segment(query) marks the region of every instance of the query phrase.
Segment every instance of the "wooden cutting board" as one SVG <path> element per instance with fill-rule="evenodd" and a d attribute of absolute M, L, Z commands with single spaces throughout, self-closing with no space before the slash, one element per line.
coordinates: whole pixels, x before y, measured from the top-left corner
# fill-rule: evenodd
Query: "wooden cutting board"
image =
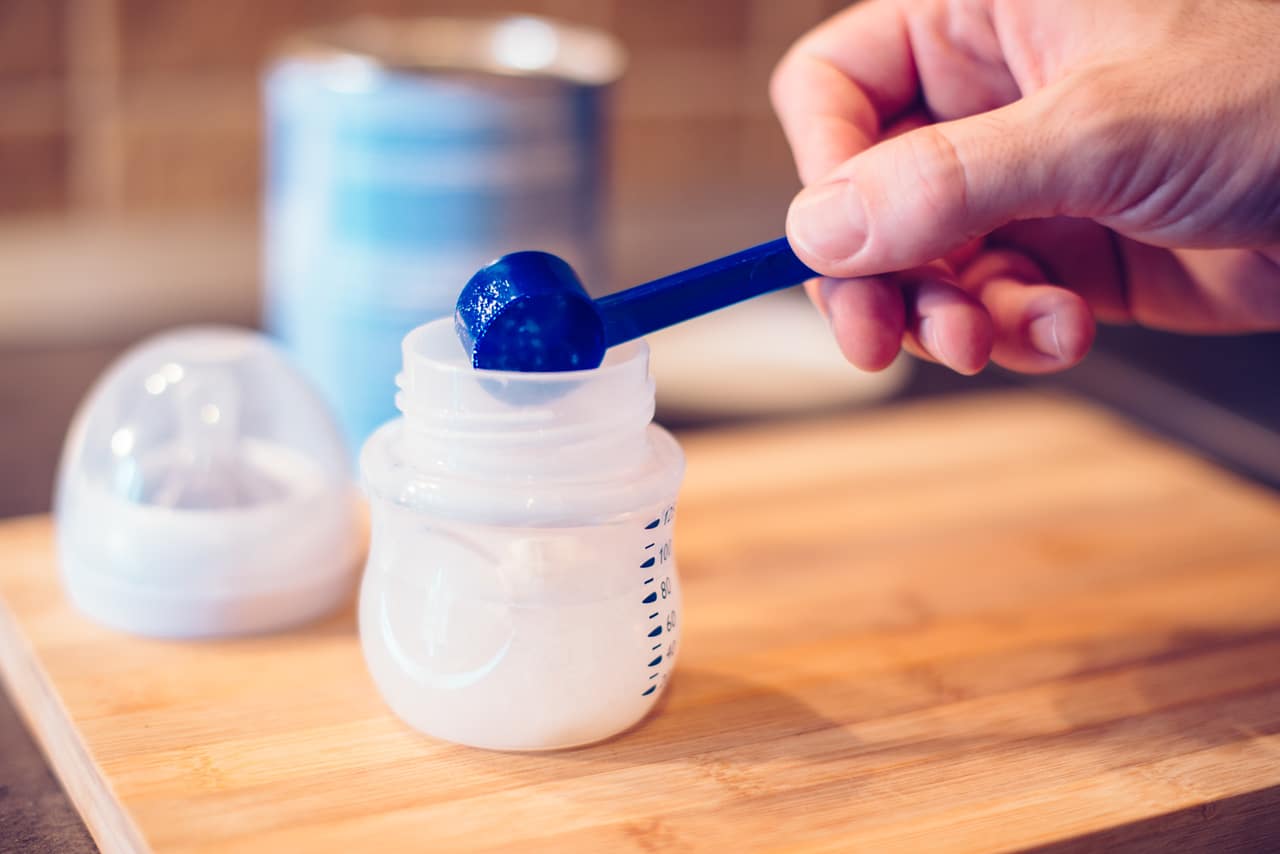
<path fill-rule="evenodd" d="M 181 643 L 136 639 L 100 628 L 70 610 L 57 587 L 48 518 L 30 518 L 0 526 L 0 663 L 7 684 L 103 849 L 190 852 L 498 851 L 1001 850 L 1057 843 L 1066 848 L 1280 846 L 1280 500 L 1078 402 L 1011 393 L 913 405 L 846 417 L 687 435 L 689 471 L 679 510 L 677 554 L 686 589 L 687 633 L 670 695 L 647 723 L 601 746 L 544 755 L 492 753 L 435 742 L 402 726 L 381 704 L 362 665 L 351 611 L 294 633 L 229 642 Z"/>

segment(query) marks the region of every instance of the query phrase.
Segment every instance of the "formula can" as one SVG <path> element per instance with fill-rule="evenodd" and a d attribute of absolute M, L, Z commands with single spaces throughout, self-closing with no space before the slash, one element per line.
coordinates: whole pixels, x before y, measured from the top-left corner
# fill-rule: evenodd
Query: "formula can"
<path fill-rule="evenodd" d="M 267 326 L 331 403 L 354 454 L 370 431 L 396 414 L 394 395 L 401 340 L 412 328 L 451 312 L 459 291 L 477 269 L 505 252 L 534 248 L 556 253 L 574 265 L 597 294 L 607 289 L 602 259 L 603 113 L 608 86 L 621 74 L 625 56 L 616 41 L 603 33 L 526 16 L 500 19 L 362 19 L 303 37 L 288 45 L 264 76 L 267 158 L 264 210 L 264 318 Z"/>

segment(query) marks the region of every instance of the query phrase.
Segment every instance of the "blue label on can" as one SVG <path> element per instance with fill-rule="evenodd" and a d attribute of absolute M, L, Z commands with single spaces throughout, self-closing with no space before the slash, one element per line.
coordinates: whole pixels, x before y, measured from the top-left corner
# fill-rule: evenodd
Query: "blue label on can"
<path fill-rule="evenodd" d="M 401 339 L 411 328 L 450 311 L 469 275 L 490 259 L 510 251 L 536 248 L 565 256 L 590 284 L 600 271 L 601 89 L 559 81 L 397 71 L 350 63 L 350 56 L 317 61 L 284 60 L 265 79 L 267 162 L 265 189 L 264 303 L 268 326 L 328 397 L 356 450 L 372 429 L 395 415 L 394 387 Z"/>

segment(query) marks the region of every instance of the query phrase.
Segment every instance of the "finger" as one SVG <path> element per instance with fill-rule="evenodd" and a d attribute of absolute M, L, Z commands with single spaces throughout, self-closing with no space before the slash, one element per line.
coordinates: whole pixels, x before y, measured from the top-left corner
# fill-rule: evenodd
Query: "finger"
<path fill-rule="evenodd" d="M 1119 244 L 1129 271 L 1129 300 L 1134 319 L 1146 326 L 1187 332 L 1226 333 L 1273 331 L 1280 328 L 1280 256 L 1280 250 L 1208 249 L 1163 250 L 1130 239 L 1120 239 Z"/>
<path fill-rule="evenodd" d="M 917 279 L 900 277 L 908 317 L 904 346 L 912 353 L 938 362 L 962 374 L 971 375 L 980 372 L 989 360 L 993 344 L 993 331 L 991 319 L 979 301 L 952 282 L 931 277 Z"/>
<path fill-rule="evenodd" d="M 948 254 L 967 242 L 1013 220 L 1052 214 L 1060 200 L 1052 177 L 1059 172 L 1052 149 L 1060 142 L 1046 119 L 1038 94 L 985 114 L 920 128 L 873 146 L 845 162 L 823 181 L 800 192 L 788 213 L 787 232 L 795 251 L 810 267 L 828 276 L 854 277 L 907 268 Z"/>
<path fill-rule="evenodd" d="M 1067 369 L 1082 360 L 1091 346 L 1095 332 L 1094 318 L 1085 300 L 1075 292 L 1047 282 L 1044 273 L 1026 256 L 1013 251 L 996 250 L 982 253 L 960 275 L 962 285 L 979 299 L 989 314 L 994 328 L 993 361 L 1008 369 L 1024 373 L 1046 373 Z"/>
<path fill-rule="evenodd" d="M 888 120 L 904 111 L 917 97 L 918 83 L 906 25 L 899 3 L 894 0 L 869 0 L 829 19 L 798 42 L 779 63 L 770 83 L 770 96 L 796 160 L 802 182 L 810 184 L 873 143 Z"/>
<path fill-rule="evenodd" d="M 960 287 L 949 264 L 942 260 L 893 275 L 850 280 L 816 279 L 806 283 L 806 291 L 828 319 L 842 352 L 851 363 L 865 370 L 878 370 L 890 364 L 901 346 L 918 357 L 944 365 L 964 374 L 979 373 L 990 357 L 993 335 L 990 319 L 979 301 Z"/>
<path fill-rule="evenodd" d="M 871 277 L 857 280 L 816 279 L 807 284 L 806 289 L 828 319 L 841 352 L 850 363 L 864 371 L 879 371 L 890 365 L 899 352 L 904 331 L 905 315 L 902 292 L 885 277 Z"/>
<path fill-rule="evenodd" d="M 1133 320 L 1129 303 L 1130 289 L 1125 281 L 1127 273 L 1119 238 L 1107 229 L 1090 220 L 1062 217 L 1014 222 L 994 233 L 986 243 L 989 248 L 1006 248 L 1015 250 L 1031 259 L 1046 276 L 1042 281 L 1050 281 L 1072 290 L 1083 298 L 1098 321 L 1106 323 L 1127 323 Z"/>
<path fill-rule="evenodd" d="M 953 269 L 958 270 L 964 269 L 983 249 L 987 241 L 985 237 L 977 237 L 961 245 L 947 254 L 944 259 Z"/>

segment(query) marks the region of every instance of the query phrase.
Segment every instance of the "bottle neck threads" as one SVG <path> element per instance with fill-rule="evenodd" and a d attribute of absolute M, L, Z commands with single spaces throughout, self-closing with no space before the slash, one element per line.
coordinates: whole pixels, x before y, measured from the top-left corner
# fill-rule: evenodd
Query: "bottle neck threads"
<path fill-rule="evenodd" d="M 416 328 L 403 340 L 403 369 L 397 377 L 397 406 L 404 416 L 402 460 L 409 465 L 427 471 L 446 471 L 457 477 L 584 480 L 621 475 L 645 463 L 648 449 L 646 431 L 654 415 L 654 386 L 648 371 L 648 347 L 640 340 L 611 350 L 601 367 L 585 371 L 546 373 L 483 371 L 472 369 L 449 317 Z"/>

